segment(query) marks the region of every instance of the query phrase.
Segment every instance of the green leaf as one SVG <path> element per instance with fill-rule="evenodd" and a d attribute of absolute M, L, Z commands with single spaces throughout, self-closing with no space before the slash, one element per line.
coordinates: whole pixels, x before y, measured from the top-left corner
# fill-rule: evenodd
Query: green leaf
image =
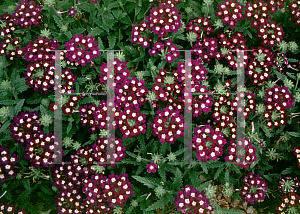
<path fill-rule="evenodd" d="M 298 63 L 299 60 L 295 59 L 292 59 L 288 58 L 288 62 L 291 62 L 296 63 L 294 62 Z"/>
<path fill-rule="evenodd" d="M 147 208 L 146 211 L 150 211 L 155 210 L 167 205 L 168 201 L 168 198 L 167 197 L 163 197 L 157 201 Z"/>
<path fill-rule="evenodd" d="M 262 129 L 266 135 L 266 136 L 270 138 L 271 136 L 272 138 L 272 136 L 266 125 L 262 124 L 261 127 Z"/>
<path fill-rule="evenodd" d="M 15 109 L 15 115 L 18 115 L 19 111 L 20 113 L 23 106 L 25 99 L 22 99 L 18 101 L 16 105 L 14 111 Z"/>
<path fill-rule="evenodd" d="M 204 183 L 197 187 L 194 187 L 200 192 L 206 189 L 211 182 L 211 180 L 205 182 Z"/>
<path fill-rule="evenodd" d="M 53 193 L 50 187 L 49 186 L 44 184 L 43 186 L 43 184 L 39 186 L 42 191 L 48 195 L 53 195 Z"/>
<path fill-rule="evenodd" d="M 294 132 L 288 132 L 288 134 L 294 137 L 300 137 L 300 133 Z"/>
<path fill-rule="evenodd" d="M 29 190 L 31 189 L 30 184 L 30 180 L 28 179 L 24 179 L 23 177 L 22 182 L 23 184 L 26 189 Z"/>
<path fill-rule="evenodd" d="M 178 189 L 180 189 L 183 184 L 183 175 L 179 168 L 176 168 L 176 171 L 174 181 L 172 185 L 175 190 Z"/>
<path fill-rule="evenodd" d="M 215 174 L 214 179 L 215 180 L 219 177 L 224 168 L 224 166 L 223 166 L 219 168 Z"/>
<path fill-rule="evenodd" d="M 19 74 L 16 79 L 14 87 L 15 87 L 17 93 L 23 93 L 21 92 L 25 91 L 30 88 L 27 84 L 26 86 L 26 80 L 25 78 L 21 78 L 20 79 Z"/>
<path fill-rule="evenodd" d="M 105 48 L 102 41 L 100 37 L 98 37 L 98 46 L 99 50 L 104 50 Z"/>
<path fill-rule="evenodd" d="M 47 110 L 45 108 L 42 104 L 40 104 L 40 108 L 41 114 L 42 116 L 47 114 Z"/>
<path fill-rule="evenodd" d="M 1 100 L 0 103 L 0 105 L 7 105 L 5 106 L 15 105 L 16 103 L 16 101 L 14 100 Z"/>
<path fill-rule="evenodd" d="M 202 167 L 204 172 L 207 174 L 208 174 L 208 171 L 206 163 L 204 163 L 200 160 L 199 162 L 201 166 Z"/>
<path fill-rule="evenodd" d="M 153 189 L 158 186 L 157 185 L 155 182 L 151 181 L 147 178 L 142 177 L 138 176 L 132 176 L 134 179 L 148 187 Z"/>
<path fill-rule="evenodd" d="M 147 141 L 149 139 L 152 134 L 152 129 L 148 123 L 146 135 Z"/>
<path fill-rule="evenodd" d="M 133 152 L 126 151 L 127 154 L 131 157 L 135 159 L 137 156 L 136 154 L 132 153 Z"/>
<path fill-rule="evenodd" d="M 55 22 L 60 29 L 63 25 L 63 23 L 60 17 L 56 15 L 53 15 L 53 17 L 55 21 Z"/>
<path fill-rule="evenodd" d="M 90 35 L 94 37 L 104 33 L 104 31 L 98 27 L 94 28 L 89 32 Z"/>
<path fill-rule="evenodd" d="M 79 35 L 80 34 L 85 33 L 83 32 L 87 29 L 85 28 L 76 28 L 72 30 L 71 31 L 71 32 L 73 36 L 77 34 Z"/>
<path fill-rule="evenodd" d="M 17 200 L 21 202 L 23 202 L 28 198 L 32 191 L 33 190 L 26 190 L 24 191 L 18 196 Z"/>
<path fill-rule="evenodd" d="M 140 164 L 136 172 L 136 176 L 138 176 L 144 169 L 146 167 L 142 164 Z"/>
<path fill-rule="evenodd" d="M 184 152 L 184 148 L 183 148 L 181 149 L 180 149 L 173 153 L 176 155 L 177 156 L 183 153 Z"/>
<path fill-rule="evenodd" d="M 144 135 L 138 135 L 137 137 L 140 143 L 142 150 L 142 151 L 146 152 L 146 148 L 145 143 Z"/>
<path fill-rule="evenodd" d="M 68 37 L 68 39 L 72 39 L 72 33 L 69 31 L 63 33 Z"/>
<path fill-rule="evenodd" d="M 67 130 L 67 134 L 69 134 L 70 130 L 71 132 L 72 126 L 72 122 L 69 122 L 68 125 Z"/>
<path fill-rule="evenodd" d="M 225 176 L 225 182 L 228 183 L 229 183 L 230 179 L 229 175 L 229 171 L 230 170 L 226 169 Z"/>
<path fill-rule="evenodd" d="M 291 78 L 295 80 L 298 78 L 294 75 L 290 73 L 286 73 L 288 72 L 285 73 Z"/>
<path fill-rule="evenodd" d="M 92 3 L 86 2 L 81 2 L 79 6 L 78 4 L 78 8 L 79 8 L 85 11 L 90 12 L 94 10 L 95 9 L 94 5 L 90 4 Z"/>
<path fill-rule="evenodd" d="M 285 81 L 286 77 L 282 74 L 277 71 L 277 69 L 273 69 L 274 73 L 283 81 Z"/>
<path fill-rule="evenodd" d="M 116 38 L 118 38 L 114 35 L 108 35 L 109 49 L 111 49 L 111 51 L 114 47 L 116 43 Z"/>
<path fill-rule="evenodd" d="M 158 169 L 158 172 L 160 176 L 164 183 L 165 181 L 166 183 L 166 163 L 164 163 L 160 165 Z"/>
<path fill-rule="evenodd" d="M 135 7 L 135 16 L 136 16 L 140 13 L 141 9 L 140 5 L 139 7 Z"/>
<path fill-rule="evenodd" d="M 293 172 L 293 167 L 290 167 L 286 169 L 281 172 L 281 174 L 285 175 L 286 174 L 291 174 L 289 173 Z"/>

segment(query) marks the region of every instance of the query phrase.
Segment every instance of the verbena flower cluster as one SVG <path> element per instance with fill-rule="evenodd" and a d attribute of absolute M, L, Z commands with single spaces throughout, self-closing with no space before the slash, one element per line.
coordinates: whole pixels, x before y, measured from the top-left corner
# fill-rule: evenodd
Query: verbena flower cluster
<path fill-rule="evenodd" d="M 66 60 L 67 64 L 78 66 L 80 65 L 83 66 L 87 65 L 88 63 L 92 61 L 92 59 L 96 58 L 100 56 L 100 52 L 98 48 L 98 42 L 94 40 L 94 36 L 84 36 L 83 34 L 79 34 L 79 35 L 75 34 L 71 40 L 65 43 L 65 47 L 67 51 L 64 52 L 64 57 Z"/>
<path fill-rule="evenodd" d="M 184 213 L 195 214 L 206 213 L 209 211 L 213 211 L 213 208 L 209 201 L 205 196 L 205 192 L 203 191 L 200 192 L 191 186 L 187 185 L 182 189 L 184 190 L 179 190 L 177 193 L 177 197 L 174 199 L 176 208 L 179 212 Z"/>
<path fill-rule="evenodd" d="M 8 179 L 16 177 L 16 169 L 14 168 L 15 164 L 19 161 L 19 159 L 16 155 L 16 154 L 9 155 L 9 149 L 4 147 L 1 144 L 0 147 L 0 179 L 1 183 L 5 182 Z"/>
<path fill-rule="evenodd" d="M 31 26 L 31 25 L 35 27 L 41 24 L 41 23 L 43 16 L 41 13 L 42 5 L 36 4 L 35 1 L 31 0 L 32 1 L 24 0 L 20 0 L 15 12 L 15 13 L 11 14 L 14 19 L 14 24 L 18 25 L 22 28 L 26 28 Z"/>
<path fill-rule="evenodd" d="M 243 180 L 244 184 L 241 194 L 242 194 L 242 200 L 254 204 L 255 202 L 264 201 L 268 186 L 266 182 L 263 180 L 259 174 L 254 175 L 251 171 L 250 173 L 245 176 Z"/>
<path fill-rule="evenodd" d="M 196 150 L 197 154 L 196 158 L 202 161 L 202 162 L 206 162 L 211 159 L 215 162 L 219 156 L 222 156 L 223 152 L 223 148 L 226 143 L 227 143 L 225 138 L 223 137 L 223 133 L 219 131 L 213 130 L 210 125 L 205 125 L 205 127 L 196 127 L 194 130 L 194 136 L 192 140 L 193 143 L 192 148 Z"/>
<path fill-rule="evenodd" d="M 19 209 L 16 208 L 16 205 L 12 204 L 5 204 L 1 202 L 0 203 L 0 214 L 12 213 L 19 214 L 26 214 L 27 212 L 25 210 Z"/>
<path fill-rule="evenodd" d="M 57 154 L 58 153 L 54 154 L 55 152 L 54 136 L 51 132 L 47 134 L 42 130 L 39 119 L 40 115 L 36 112 L 25 111 L 27 112 L 22 112 L 15 116 L 12 121 L 10 127 L 11 137 L 22 146 L 24 145 L 25 147 L 24 157 L 31 162 L 32 166 L 37 168 L 40 167 L 49 167 L 47 166 L 54 167 L 53 161 Z"/>
<path fill-rule="evenodd" d="M 172 106 L 168 106 L 162 110 L 158 110 L 155 118 L 152 124 L 151 122 L 149 126 L 153 128 L 153 135 L 158 137 L 160 142 L 163 143 L 167 142 L 171 144 L 175 144 L 174 143 L 180 136 L 184 137 L 184 118 L 183 116 L 179 114 L 179 110 L 175 110 Z"/>

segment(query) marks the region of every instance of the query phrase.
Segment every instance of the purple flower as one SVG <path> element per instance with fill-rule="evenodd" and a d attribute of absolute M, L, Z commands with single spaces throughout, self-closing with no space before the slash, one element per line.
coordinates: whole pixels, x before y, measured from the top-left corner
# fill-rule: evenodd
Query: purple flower
<path fill-rule="evenodd" d="M 74 16 L 76 15 L 77 12 L 78 11 L 73 8 L 70 8 L 68 9 L 69 15 Z"/>
<path fill-rule="evenodd" d="M 158 168 L 158 165 L 153 162 L 150 163 L 152 164 L 148 164 L 146 165 L 147 169 L 147 172 L 150 173 L 155 173 L 157 168 Z"/>

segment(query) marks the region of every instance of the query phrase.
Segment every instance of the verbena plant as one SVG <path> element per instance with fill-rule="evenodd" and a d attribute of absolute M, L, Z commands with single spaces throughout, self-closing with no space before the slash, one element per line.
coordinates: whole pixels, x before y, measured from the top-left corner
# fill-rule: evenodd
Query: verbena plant
<path fill-rule="evenodd" d="M 299 113 L 300 92 L 299 85 L 300 73 L 299 48 L 300 2 L 295 0 L 240 1 L 142 0 L 81 0 L 51 0 L 19 1 L 5 0 L 0 7 L 0 91 L 0 178 L 1 184 L 0 201 L 0 213 L 215 213 L 300 213 L 299 183 L 297 178 L 300 174 L 300 138 Z M 107 101 L 109 79 L 114 79 L 114 123 L 107 129 L 107 119 L 112 116 Z M 62 127 L 62 163 L 52 162 L 58 157 L 54 123 Z M 61 85 L 54 90 L 58 71 L 55 62 L 61 61 Z M 244 130 L 239 130 L 238 115 L 245 119 Z M 114 67 L 114 77 L 109 76 L 111 63 Z M 112 128 L 115 134 L 115 142 L 110 143 Z M 244 84 L 237 83 L 240 74 L 244 77 Z M 55 50 L 63 50 L 58 61 Z M 188 130 L 192 130 L 190 141 L 185 135 Z M 192 115 L 191 123 L 187 124 L 187 113 Z M 57 113 L 57 108 L 62 110 L 61 122 Z M 114 57 L 111 62 L 109 50 L 113 50 Z M 184 57 L 191 50 L 191 60 Z M 191 72 L 190 76 L 186 75 L 188 66 Z M 188 98 L 186 94 L 189 90 L 192 95 Z"/>

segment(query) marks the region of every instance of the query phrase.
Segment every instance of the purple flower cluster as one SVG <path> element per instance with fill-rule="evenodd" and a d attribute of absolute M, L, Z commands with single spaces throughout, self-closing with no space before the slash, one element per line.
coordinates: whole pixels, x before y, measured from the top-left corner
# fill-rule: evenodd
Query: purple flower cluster
<path fill-rule="evenodd" d="M 13 37 L 11 36 L 11 32 L 12 32 L 16 30 L 16 25 L 14 23 L 13 17 L 9 14 L 7 13 L 3 13 L 5 14 L 0 15 L 0 19 L 4 24 L 5 22 L 5 26 L 1 27 L 0 32 L 0 36 L 4 36 Z"/>
<path fill-rule="evenodd" d="M 146 134 L 146 127 L 145 123 L 146 121 L 146 117 L 145 115 L 140 113 L 135 109 L 129 107 L 125 107 L 122 111 L 118 112 L 115 113 L 115 115 L 116 127 L 119 128 L 125 139 L 142 134 Z"/>
<path fill-rule="evenodd" d="M 274 21 L 268 21 L 268 22 L 259 28 L 258 31 L 257 37 L 261 39 L 262 41 L 261 45 L 266 46 L 275 47 L 276 44 L 280 42 L 282 42 L 284 34 L 283 28 L 280 26 Z"/>
<path fill-rule="evenodd" d="M 250 113 L 254 111 L 255 107 L 255 102 L 254 95 L 255 97 L 254 93 L 252 93 L 246 92 L 245 95 L 243 91 L 242 93 L 237 94 L 234 99 L 234 104 L 233 106 L 235 110 L 239 113 L 243 110 L 239 108 L 238 110 L 237 105 L 237 103 L 239 100 L 240 95 L 245 96 L 244 101 L 245 101 L 244 108 L 244 115 L 243 115 L 246 120 L 249 117 Z"/>
<path fill-rule="evenodd" d="M 44 167 L 53 166 L 53 158 L 57 157 L 54 153 L 55 149 L 54 140 L 54 136 L 51 132 L 47 134 L 41 129 L 39 119 L 39 115 L 37 112 L 33 112 L 25 111 L 27 112 L 22 112 L 15 116 L 12 121 L 10 127 L 11 133 L 11 137 L 22 146 L 25 144 L 25 148 L 24 157 L 31 162 L 32 166 L 37 168 L 40 167 Z"/>
<path fill-rule="evenodd" d="M 275 209 L 279 212 L 277 213 L 283 214 L 290 213 L 294 213 L 300 210 L 300 196 L 296 195 L 296 193 L 292 193 L 287 196 L 286 194 L 282 199 L 282 201 L 278 208 L 276 205 Z"/>
<path fill-rule="evenodd" d="M 162 51 L 166 51 L 168 52 L 164 56 L 167 62 L 171 63 L 177 58 L 180 56 L 179 49 L 173 42 L 174 41 L 170 40 L 164 41 L 159 38 L 153 46 L 153 48 L 149 50 L 150 56 L 157 55 L 159 55 L 159 52 Z"/>
<path fill-rule="evenodd" d="M 280 185 L 278 187 L 278 191 L 284 194 L 289 193 L 295 193 L 297 192 L 297 188 L 300 187 L 300 182 L 299 182 L 297 177 L 294 177 L 293 179 L 290 177 L 286 177 L 283 179 L 280 175 L 279 179 L 279 183 Z"/>
<path fill-rule="evenodd" d="M 147 103 L 146 96 L 148 92 L 148 90 L 145 85 L 145 81 L 141 79 L 142 80 L 139 80 L 135 77 L 130 78 L 132 79 L 124 78 L 116 87 L 115 93 L 116 91 L 115 102 L 116 108 L 119 112 L 124 110 L 124 107 L 129 107 L 127 108 L 135 109 L 135 111 L 139 111 L 142 106 L 143 105 Z"/>
<path fill-rule="evenodd" d="M 20 26 L 22 28 L 26 28 L 32 25 L 35 27 L 41 24 L 43 16 L 44 15 L 40 15 L 42 7 L 42 5 L 38 5 L 32 0 L 28 2 L 28 0 L 20 0 L 15 12 L 12 15 L 15 24 Z"/>
<path fill-rule="evenodd" d="M 146 21 L 144 20 L 137 24 L 132 27 L 132 30 L 131 35 L 132 33 L 131 42 L 134 43 L 140 44 L 144 47 L 142 48 L 146 48 L 150 46 L 150 42 L 152 42 L 152 39 L 150 38 L 146 38 L 146 30 L 149 29 L 149 23 Z"/>
<path fill-rule="evenodd" d="M 156 164 L 152 161 L 151 163 L 146 165 L 147 169 L 147 172 L 150 173 L 155 173 L 157 168 L 158 168 L 158 164 Z"/>
<path fill-rule="evenodd" d="M 107 106 L 106 102 L 102 100 L 99 105 L 98 107 L 94 104 L 88 106 L 84 105 L 83 108 L 81 105 L 78 109 L 81 116 L 80 124 L 81 123 L 84 125 L 82 126 L 86 126 L 86 124 L 89 124 L 90 128 L 89 131 L 95 133 L 97 129 L 106 129 L 106 124 L 107 110 Z"/>
<path fill-rule="evenodd" d="M 210 125 L 205 125 L 205 127 L 196 127 L 194 130 L 194 135 L 192 141 L 192 147 L 195 151 L 196 149 L 197 154 L 196 158 L 199 160 L 202 160 L 202 162 L 206 162 L 210 160 L 216 161 L 218 157 L 222 156 L 223 152 L 223 148 L 226 143 L 227 143 L 223 136 L 223 133 L 219 131 L 213 130 Z"/>
<path fill-rule="evenodd" d="M 4 56 L 2 55 L 6 54 L 7 58 L 9 61 L 13 61 L 15 58 L 16 57 L 20 58 L 21 57 L 23 53 L 19 46 L 20 42 L 18 38 L 6 37 L 5 36 L 3 40 L 0 44 L 0 56 Z M 6 49 L 10 46 L 8 45 L 12 45 L 9 47 L 13 49 L 8 50 Z"/>
<path fill-rule="evenodd" d="M 292 2 L 291 0 L 289 6 L 290 14 L 294 16 L 295 21 L 295 25 L 300 25 L 300 1 L 298 0 L 293 0 Z"/>
<path fill-rule="evenodd" d="M 257 202 L 262 202 L 265 198 L 265 197 L 267 190 L 267 183 L 263 180 L 259 174 L 254 175 L 252 172 L 250 172 L 243 178 L 244 185 L 242 188 L 242 193 L 241 191 L 242 196 L 242 200 L 250 203 L 253 204 Z"/>
<path fill-rule="evenodd" d="M 107 213 L 112 214 L 112 208 L 117 205 L 121 207 L 125 204 L 129 197 L 134 193 L 131 189 L 131 184 L 128 179 L 126 174 L 118 175 L 110 174 L 108 177 L 104 176 L 104 170 L 100 173 L 96 172 L 89 166 L 81 166 L 78 155 L 71 155 L 71 159 L 72 165 L 67 165 L 63 163 L 62 165 L 56 168 L 53 174 L 54 181 L 53 185 L 57 187 L 60 193 L 56 197 L 56 203 L 58 214 L 69 213 Z"/>
<path fill-rule="evenodd" d="M 98 42 L 94 40 L 94 36 L 84 36 L 83 34 L 77 35 L 76 33 L 71 40 L 65 43 L 65 47 L 68 51 L 64 52 L 64 56 L 68 65 L 72 65 L 79 66 L 79 65 L 84 66 L 91 62 L 93 58 L 98 58 L 96 57 L 100 56 L 100 52 L 98 48 Z"/>
<path fill-rule="evenodd" d="M 293 108 L 294 99 L 293 98 L 293 94 L 289 92 L 288 88 L 284 86 L 280 86 L 276 85 L 272 88 L 270 88 L 266 90 L 265 97 L 265 101 L 267 104 L 272 103 L 276 104 L 274 103 L 282 104 L 284 108 L 288 109 L 289 108 Z"/>
<path fill-rule="evenodd" d="M 173 32 L 176 33 L 182 26 L 181 20 L 180 22 L 181 17 L 179 14 L 179 10 L 175 8 L 171 7 L 171 5 L 164 3 L 159 3 L 159 7 L 155 7 L 150 10 L 150 15 L 145 18 L 149 21 L 149 29 L 159 36 L 161 38 L 166 37 L 169 33 Z"/>
<path fill-rule="evenodd" d="M 235 164 L 241 167 L 242 168 L 249 168 L 250 164 L 256 161 L 257 161 L 257 157 L 255 155 L 257 151 L 257 149 L 253 146 L 248 138 L 244 138 L 244 142 L 243 144 L 242 139 L 238 139 L 238 142 L 239 146 L 237 149 L 237 145 L 235 141 L 233 140 L 230 141 L 230 147 L 229 145 L 227 156 L 225 157 L 225 161 L 232 162 L 236 159 Z M 237 150 L 238 148 L 238 152 Z M 243 161 L 242 159 L 243 157 Z"/>
<path fill-rule="evenodd" d="M 219 3 L 218 6 L 217 12 L 215 13 L 218 18 L 221 19 L 224 24 L 226 24 L 232 29 L 236 26 L 238 21 L 244 18 L 243 15 L 243 8 L 244 8 L 239 2 L 232 0 L 234 1 L 228 1 L 228 0 L 223 3 Z"/>
<path fill-rule="evenodd" d="M 207 36 L 208 35 L 214 32 L 214 27 L 212 26 L 211 19 L 210 17 L 206 17 L 203 15 L 202 15 L 197 18 L 188 22 L 187 25 L 186 29 L 188 32 L 192 32 L 196 33 L 197 37 L 197 39 L 200 39 L 202 31 L 203 32 L 205 32 Z"/>
<path fill-rule="evenodd" d="M 217 50 L 218 50 L 218 46 L 217 48 L 218 43 L 216 38 L 209 37 L 205 36 L 203 36 L 203 37 L 196 41 L 192 48 L 194 50 L 198 50 L 193 52 L 194 57 L 196 57 L 196 59 L 200 59 L 202 60 L 204 64 L 208 63 L 214 58 L 220 59 L 220 56 Z"/>
<path fill-rule="evenodd" d="M 252 56 L 249 63 L 247 64 L 247 68 L 246 73 L 251 79 L 252 84 L 257 84 L 262 82 L 270 78 L 270 74 L 269 73 L 272 66 L 274 66 L 274 56 L 275 56 L 271 49 L 265 47 L 260 46 L 256 48 L 253 48 Z"/>
<path fill-rule="evenodd" d="M 176 198 L 174 200 L 178 211 L 182 213 L 197 214 L 206 213 L 210 211 L 213 211 L 213 208 L 209 201 L 205 196 L 205 192 L 203 191 L 200 192 L 194 188 L 188 185 L 186 185 L 183 190 L 178 191 L 177 194 Z"/>
<path fill-rule="evenodd" d="M 152 90 L 156 95 L 157 99 L 153 101 L 153 105 L 154 109 L 159 107 L 158 100 L 160 100 L 171 105 L 178 110 L 182 110 L 184 105 L 183 100 L 184 102 L 183 83 L 180 83 L 181 72 L 180 70 L 176 70 L 173 75 L 167 75 L 167 73 L 165 69 L 161 69 L 159 70 L 159 74 L 155 79 L 155 83 L 152 84 L 153 87 Z"/>
<path fill-rule="evenodd" d="M 296 146 L 298 147 L 294 147 L 293 150 L 294 154 L 297 159 L 298 166 L 300 169 L 300 146 Z"/>
<path fill-rule="evenodd" d="M 9 204 L 5 204 L 1 202 L 0 203 L 0 214 L 12 213 L 13 214 L 13 213 L 16 214 L 26 214 L 27 212 L 25 210 L 19 209 L 17 211 L 16 206 L 18 205 L 11 204 L 7 205 Z"/>
<path fill-rule="evenodd" d="M 225 57 L 228 63 L 228 66 L 234 68 L 232 69 L 236 70 L 238 65 L 237 64 L 236 60 L 234 58 L 236 55 L 236 53 L 231 51 L 232 50 L 237 50 L 235 49 L 241 50 L 245 50 L 247 49 L 245 36 L 241 33 L 235 33 L 229 36 L 228 34 L 220 33 L 217 37 L 219 38 L 219 42 L 221 49 L 219 53 L 220 57 Z M 246 66 L 249 58 L 247 52 L 244 52 L 244 66 Z M 219 57 L 217 54 L 217 58 L 219 59 Z"/>
<path fill-rule="evenodd" d="M 1 144 L 0 146 L 0 182 L 2 183 L 6 181 L 8 179 L 12 178 L 16 176 L 16 173 L 14 167 L 16 163 L 17 161 L 18 163 L 19 159 L 15 154 L 9 155 L 9 149 L 4 147 Z"/>
<path fill-rule="evenodd" d="M 172 106 L 168 106 L 162 110 L 158 110 L 156 116 L 154 120 L 150 125 L 153 129 L 153 135 L 158 137 L 161 143 L 168 142 L 172 145 L 181 135 L 183 138 L 184 134 L 184 117 L 181 115 L 179 115 L 179 110 L 175 110 Z"/>
<path fill-rule="evenodd" d="M 268 12 L 271 12 L 272 14 L 276 11 L 272 10 L 269 10 L 268 5 L 267 3 L 260 0 L 255 2 L 250 2 L 246 3 L 246 16 L 249 21 L 251 21 L 253 29 L 254 28 L 259 28 L 257 27 L 262 26 L 265 24 L 266 24 L 267 20 L 271 19 L 271 18 Z M 277 10 L 277 7 L 276 8 Z"/>
<path fill-rule="evenodd" d="M 120 84 L 129 77 L 130 77 L 130 73 L 128 69 L 127 68 L 127 63 L 126 61 L 122 62 L 115 58 L 113 62 L 114 68 L 114 73 L 115 77 L 114 77 L 116 85 Z M 108 71 L 107 67 L 108 67 L 107 63 L 103 63 L 100 68 L 101 74 L 99 80 L 102 83 L 106 85 L 107 85 L 107 75 Z"/>

